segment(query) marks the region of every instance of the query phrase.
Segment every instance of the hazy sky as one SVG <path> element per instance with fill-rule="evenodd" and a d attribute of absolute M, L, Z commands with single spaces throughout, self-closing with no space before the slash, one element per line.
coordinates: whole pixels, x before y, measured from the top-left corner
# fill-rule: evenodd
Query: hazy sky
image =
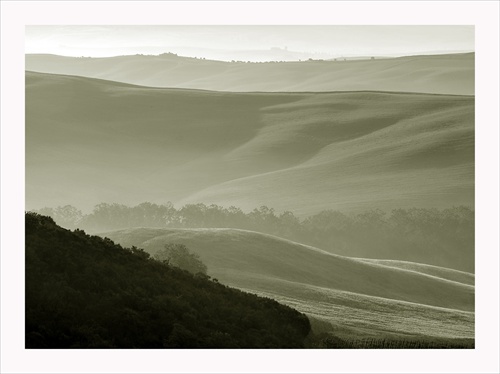
<path fill-rule="evenodd" d="M 140 53 L 155 54 L 170 52 L 199 57 L 216 57 L 219 50 L 221 59 L 229 59 L 233 50 L 236 57 L 237 51 L 266 50 L 273 48 L 286 48 L 290 51 L 323 54 L 334 56 L 400 55 L 436 52 L 474 51 L 474 26 L 242 26 L 94 26 L 26 26 L 25 53 L 48 53 L 72 56 L 94 56 L 98 57 Z"/>

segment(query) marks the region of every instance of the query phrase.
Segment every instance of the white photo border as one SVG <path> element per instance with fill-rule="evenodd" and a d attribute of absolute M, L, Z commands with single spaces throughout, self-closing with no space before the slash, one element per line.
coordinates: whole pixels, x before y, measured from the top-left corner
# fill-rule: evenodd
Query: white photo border
<path fill-rule="evenodd" d="M 499 115 L 498 111 L 499 95 L 499 3 L 466 1 L 264 1 L 231 2 L 227 1 L 78 1 L 1 1 L 1 273 L 1 372 L 16 373 L 162 373 L 166 372 L 187 373 L 203 372 L 210 373 L 275 372 L 298 373 L 378 373 L 431 372 L 476 373 L 499 372 L 499 251 L 498 230 Z M 24 31 L 25 25 L 45 25 L 51 25 L 260 25 L 474 25 L 476 38 L 476 310 L 476 348 L 472 350 L 46 350 L 24 349 Z"/>

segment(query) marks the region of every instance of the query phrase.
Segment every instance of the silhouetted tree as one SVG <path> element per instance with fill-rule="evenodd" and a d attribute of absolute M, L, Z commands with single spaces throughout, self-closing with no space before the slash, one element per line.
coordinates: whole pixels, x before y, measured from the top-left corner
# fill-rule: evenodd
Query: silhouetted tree
<path fill-rule="evenodd" d="M 170 266 L 174 266 L 187 271 L 193 274 L 201 273 L 203 274 L 207 274 L 207 267 L 200 259 L 198 255 L 190 252 L 184 244 L 178 244 L 170 243 L 165 245 L 163 249 L 157 252 L 153 257 L 157 260 L 162 262 Z"/>

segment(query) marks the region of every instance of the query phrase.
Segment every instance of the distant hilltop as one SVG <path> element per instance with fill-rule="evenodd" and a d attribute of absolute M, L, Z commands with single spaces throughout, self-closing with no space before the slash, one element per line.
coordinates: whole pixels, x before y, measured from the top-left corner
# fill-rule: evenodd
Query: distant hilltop
<path fill-rule="evenodd" d="M 143 86 L 200 89 L 219 91 L 250 92 L 264 91 L 270 92 L 384 91 L 464 95 L 474 95 L 475 53 L 424 55 L 393 58 L 369 57 L 364 58 L 340 57 L 331 59 L 311 58 L 304 61 L 249 63 L 243 59 L 228 62 L 178 56 L 174 53 L 164 53 L 160 55 L 138 55 L 98 58 L 62 57 L 64 56 L 31 54 L 26 55 L 26 71 L 71 75 L 103 79 Z M 287 55 L 291 52 L 284 50 L 279 50 Z"/>

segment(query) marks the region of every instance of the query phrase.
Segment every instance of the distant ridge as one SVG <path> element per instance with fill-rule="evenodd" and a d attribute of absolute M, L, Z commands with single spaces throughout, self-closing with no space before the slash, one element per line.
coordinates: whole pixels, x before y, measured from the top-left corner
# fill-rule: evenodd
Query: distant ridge
<path fill-rule="evenodd" d="M 194 88 L 221 91 L 254 92 L 261 91 L 270 92 L 357 91 L 361 90 L 434 93 L 468 95 L 474 95 L 474 53 L 423 55 L 384 59 L 352 60 L 311 60 L 299 62 L 270 62 L 262 63 L 228 62 L 182 57 L 169 53 L 157 56 L 140 55 L 95 58 L 26 54 L 26 70 L 38 72 L 74 75 L 99 78 L 152 87 L 173 87 Z"/>

